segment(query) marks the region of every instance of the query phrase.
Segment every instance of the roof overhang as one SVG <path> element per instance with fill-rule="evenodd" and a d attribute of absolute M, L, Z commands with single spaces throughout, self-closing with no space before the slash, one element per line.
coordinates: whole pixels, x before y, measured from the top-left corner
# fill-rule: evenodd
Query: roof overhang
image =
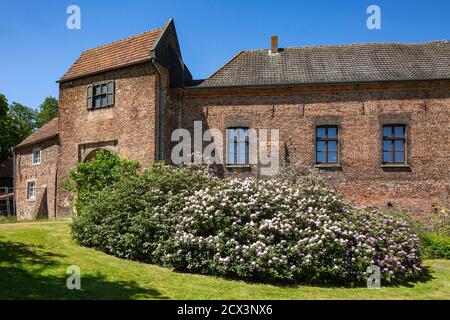
<path fill-rule="evenodd" d="M 49 140 L 51 139 L 59 136 L 59 133 L 55 133 L 57 134 L 50 135 L 43 138 L 31 141 L 26 143 L 20 144 L 14 147 L 14 150 L 21 149 L 19 148 L 27 147 L 32 145 L 37 144 L 44 141 Z"/>
<path fill-rule="evenodd" d="M 214 87 L 210 86 L 190 86 L 184 88 L 187 95 L 211 95 L 223 93 L 233 94 L 238 91 L 264 91 L 273 89 L 293 92 L 297 91 L 301 92 L 322 91 L 332 88 L 341 90 L 344 87 L 349 87 L 350 90 L 359 90 L 364 89 L 369 90 L 377 87 L 385 89 L 390 87 L 393 89 L 397 88 L 402 89 L 406 87 L 419 88 L 450 87 L 450 79 L 445 78 L 443 79 L 428 79 L 406 80 L 379 81 L 353 82 L 335 82 L 301 83 L 272 84 L 254 85 L 217 86 Z"/>

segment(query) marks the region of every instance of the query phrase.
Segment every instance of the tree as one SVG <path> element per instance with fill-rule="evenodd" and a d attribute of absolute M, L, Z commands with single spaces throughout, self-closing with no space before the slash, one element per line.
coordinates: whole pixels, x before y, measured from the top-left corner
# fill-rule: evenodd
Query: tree
<path fill-rule="evenodd" d="M 57 117 L 58 115 L 58 101 L 56 98 L 49 96 L 44 101 L 39 107 L 39 111 L 36 117 L 36 128 L 39 128 L 44 124 Z"/>
<path fill-rule="evenodd" d="M 1 119 L 6 116 L 6 115 L 8 111 L 8 102 L 5 96 L 4 95 L 0 93 L 0 119 Z"/>
<path fill-rule="evenodd" d="M 11 149 L 21 142 L 35 130 L 54 118 L 58 116 L 58 101 L 56 98 L 49 96 L 44 101 L 39 107 L 39 112 L 19 103 L 15 102 L 9 105 L 5 95 L 0 93 L 0 160 L 7 159 L 11 154 Z"/>
<path fill-rule="evenodd" d="M 36 114 L 34 110 L 14 101 L 9 107 L 8 102 L 4 95 L 0 93 L 0 160 L 7 159 L 11 154 L 12 148 L 18 144 L 35 130 Z"/>
<path fill-rule="evenodd" d="M 8 128 L 10 124 L 7 117 L 8 113 L 8 102 L 6 98 L 3 94 L 0 93 L 0 161 L 6 159 L 10 151 L 8 150 L 9 146 L 9 141 L 8 143 L 9 137 Z"/>
<path fill-rule="evenodd" d="M 26 137 L 32 133 L 36 128 L 36 122 L 37 112 L 32 109 L 14 101 L 10 107 L 10 113 L 11 117 L 14 121 L 20 128 L 18 132 L 19 136 L 18 138 L 22 139 Z"/>

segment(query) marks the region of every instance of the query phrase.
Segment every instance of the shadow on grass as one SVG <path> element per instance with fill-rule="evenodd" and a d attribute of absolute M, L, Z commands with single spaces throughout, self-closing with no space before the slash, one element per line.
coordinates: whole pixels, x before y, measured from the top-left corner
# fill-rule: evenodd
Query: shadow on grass
<path fill-rule="evenodd" d="M 66 274 L 66 270 L 69 265 L 63 262 L 67 256 L 45 251 L 42 246 L 32 245 L 0 240 L 0 299 L 130 299 L 137 298 L 168 299 L 155 290 L 142 287 L 134 281 L 109 281 L 103 274 L 85 275 L 81 269 L 81 290 L 69 290 L 66 285 L 67 278 L 71 275 Z"/>
<path fill-rule="evenodd" d="M 410 281 L 406 283 L 403 283 L 400 285 L 397 286 L 404 286 L 410 288 L 414 287 L 415 284 L 420 283 L 425 283 L 432 280 L 437 279 L 431 274 L 435 271 L 432 271 L 431 267 L 427 266 L 422 266 L 423 269 L 420 274 L 418 278 L 413 281 Z"/>
<path fill-rule="evenodd" d="M 316 280 L 311 281 L 309 278 L 299 279 L 296 283 L 288 282 L 283 282 L 265 281 L 261 278 L 255 279 L 244 279 L 234 276 L 209 275 L 205 273 L 197 273 L 186 270 L 182 270 L 172 269 L 172 271 L 178 274 L 188 274 L 212 277 L 219 279 L 234 281 L 238 281 L 250 285 L 258 285 L 258 284 L 275 286 L 280 288 L 293 289 L 304 287 L 311 287 L 327 289 L 350 289 L 367 288 L 367 284 L 365 280 L 357 283 L 341 283 L 337 282 L 333 279 L 323 280 L 322 281 Z M 404 287 L 411 288 L 420 283 L 425 283 L 435 279 L 437 279 L 431 274 L 435 272 L 428 266 L 422 266 L 422 270 L 416 278 L 395 283 L 385 283 L 382 279 L 382 288 L 393 288 Z"/>

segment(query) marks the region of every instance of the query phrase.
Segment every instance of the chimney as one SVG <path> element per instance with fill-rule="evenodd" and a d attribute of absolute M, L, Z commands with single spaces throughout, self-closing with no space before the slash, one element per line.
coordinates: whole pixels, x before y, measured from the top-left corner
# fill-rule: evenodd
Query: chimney
<path fill-rule="evenodd" d="M 278 37 L 277 35 L 273 35 L 271 38 L 271 54 L 275 54 L 278 53 Z"/>

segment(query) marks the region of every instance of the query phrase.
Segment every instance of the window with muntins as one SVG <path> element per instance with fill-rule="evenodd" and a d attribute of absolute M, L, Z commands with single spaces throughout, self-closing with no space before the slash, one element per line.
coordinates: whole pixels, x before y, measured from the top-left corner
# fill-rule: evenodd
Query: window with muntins
<path fill-rule="evenodd" d="M 316 164 L 338 164 L 338 126 L 318 126 L 316 129 Z"/>
<path fill-rule="evenodd" d="M 41 155 L 42 153 L 40 148 L 34 148 L 32 152 L 32 164 L 35 165 L 40 164 L 41 162 Z"/>
<path fill-rule="evenodd" d="M 227 160 L 227 164 L 232 165 L 245 165 L 249 164 L 249 133 L 248 128 L 228 128 L 227 131 L 227 135 L 228 145 L 227 149 L 228 151 Z"/>
<path fill-rule="evenodd" d="M 406 129 L 405 125 L 383 125 L 383 164 L 402 164 L 406 163 L 406 155 L 405 151 L 406 141 Z"/>
<path fill-rule="evenodd" d="M 115 95 L 115 88 L 114 81 L 109 81 L 105 82 L 87 86 L 87 101 L 88 109 L 95 109 L 107 107 L 114 105 Z"/>
<path fill-rule="evenodd" d="M 27 184 L 27 198 L 28 200 L 37 198 L 36 197 L 36 181 L 32 180 L 34 181 L 28 181 Z"/>

